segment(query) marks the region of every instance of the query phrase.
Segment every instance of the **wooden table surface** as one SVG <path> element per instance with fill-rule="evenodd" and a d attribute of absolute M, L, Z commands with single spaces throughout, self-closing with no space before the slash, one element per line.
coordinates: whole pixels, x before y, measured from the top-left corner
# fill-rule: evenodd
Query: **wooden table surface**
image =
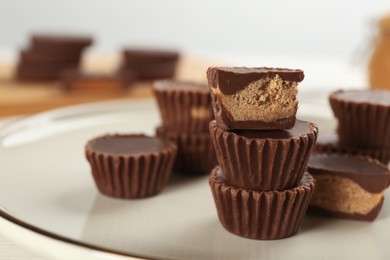
<path fill-rule="evenodd" d="M 150 88 L 151 82 L 138 82 L 131 86 L 124 94 L 106 95 L 91 93 L 87 95 L 71 94 L 64 92 L 61 88 L 60 82 L 54 82 L 28 83 L 15 80 L 14 75 L 14 70 L 15 64 L 0 63 L 0 116 L 7 116 L 36 113 L 42 111 L 70 105 L 107 100 L 130 98 L 138 98 L 151 96 L 151 92 Z M 176 79 L 206 82 L 206 71 L 208 67 L 212 65 L 204 61 L 188 57 L 180 58 Z M 82 69 L 86 71 L 103 72 L 108 72 L 113 71 L 119 66 L 120 58 L 113 56 L 101 57 L 87 57 L 82 62 Z"/>

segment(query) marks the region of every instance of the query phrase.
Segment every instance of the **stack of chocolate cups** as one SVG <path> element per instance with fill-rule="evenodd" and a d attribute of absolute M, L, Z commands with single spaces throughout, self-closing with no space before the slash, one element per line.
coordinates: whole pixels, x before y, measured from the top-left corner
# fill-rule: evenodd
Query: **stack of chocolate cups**
<path fill-rule="evenodd" d="M 264 68 L 239 68 L 213 67 L 208 69 L 207 73 L 215 120 L 210 122 L 209 128 L 216 152 L 218 164 L 212 171 L 209 180 L 220 222 L 230 232 L 243 237 L 254 239 L 268 240 L 284 238 L 295 234 L 298 230 L 313 193 L 315 181 L 311 175 L 306 172 L 307 162 L 313 150 L 318 134 L 318 128 L 312 123 L 296 120 L 295 116 L 298 105 L 296 97 L 298 83 L 304 79 L 303 71 L 299 70 Z"/>
<path fill-rule="evenodd" d="M 80 63 L 83 50 L 92 44 L 92 38 L 87 36 L 71 35 L 66 35 L 36 34 L 31 37 L 31 45 L 26 49 L 21 51 L 20 54 L 19 63 L 16 69 L 16 77 L 18 80 L 29 81 L 47 81 L 59 79 L 62 72 L 68 69 L 77 69 Z"/>
<path fill-rule="evenodd" d="M 156 128 L 156 136 L 168 139 L 175 142 L 178 147 L 177 155 L 174 166 L 174 171 L 180 174 L 199 175 L 207 173 L 216 165 L 216 160 L 215 151 L 209 135 L 208 126 L 209 122 L 213 119 L 213 115 L 211 105 L 211 99 L 207 85 L 199 83 L 174 81 L 170 80 L 160 80 L 153 83 L 153 92 L 158 104 L 162 120 L 162 125 Z"/>
<path fill-rule="evenodd" d="M 325 153 L 340 153 L 367 156 L 376 159 L 385 164 L 388 164 L 390 160 L 390 92 L 378 90 L 339 90 L 332 93 L 329 98 L 330 103 L 334 114 L 338 121 L 337 134 L 320 135 L 320 140 L 316 147 L 316 152 Z"/>

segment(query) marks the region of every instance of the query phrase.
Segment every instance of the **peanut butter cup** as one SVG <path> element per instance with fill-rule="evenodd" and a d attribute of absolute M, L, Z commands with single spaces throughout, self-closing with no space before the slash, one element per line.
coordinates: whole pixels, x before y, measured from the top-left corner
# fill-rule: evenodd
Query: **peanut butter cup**
<path fill-rule="evenodd" d="M 379 148 L 390 147 L 390 92 L 377 90 L 339 90 L 330 95 L 329 100 L 335 116 L 338 120 L 338 128 L 337 128 L 340 144 L 351 147 L 368 148 Z"/>
<path fill-rule="evenodd" d="M 305 173 L 296 187 L 281 191 L 257 191 L 239 188 L 225 183 L 221 169 L 217 166 L 212 172 L 209 179 L 209 183 L 213 194 L 218 216 L 222 225 L 230 232 L 243 237 L 260 240 L 269 240 L 286 238 L 296 233 L 298 230 L 311 198 L 315 185 L 315 181 L 310 174 Z"/>
<path fill-rule="evenodd" d="M 255 131 L 245 130 L 227 131 L 219 128 L 215 120 L 210 123 L 210 131 L 216 152 L 218 162 L 223 172 L 226 183 L 241 188 L 257 190 L 281 190 L 293 188 L 299 183 L 306 169 L 307 162 L 316 142 L 318 131 L 317 127 L 313 124 L 308 122 L 298 120 L 293 128 L 289 130 Z"/>
<path fill-rule="evenodd" d="M 258 68 L 234 67 L 210 67 L 207 72 L 208 82 L 213 101 L 213 110 L 218 127 L 224 130 L 243 129 L 261 130 L 268 129 L 289 129 L 293 127 L 295 122 L 295 117 L 298 105 L 297 96 L 297 89 L 298 83 L 304 79 L 304 73 L 300 70 L 296 70 L 276 68 L 268 68 L 264 67 Z"/>
<path fill-rule="evenodd" d="M 319 135 L 316 143 L 314 153 L 335 153 L 352 155 L 356 155 L 367 156 L 374 159 L 378 160 L 384 164 L 388 164 L 390 160 L 390 148 L 361 148 L 344 146 L 340 144 L 338 136 L 335 132 L 321 132 Z"/>
<path fill-rule="evenodd" d="M 177 149 L 176 144 L 167 140 L 155 137 L 150 137 L 143 135 L 106 135 L 90 140 L 85 146 L 86 156 L 91 166 L 92 172 L 96 185 L 100 192 L 106 195 L 119 198 L 140 198 L 152 196 L 160 192 L 165 186 L 171 173 Z"/>
<path fill-rule="evenodd" d="M 135 71 L 137 74 L 137 79 L 144 80 L 161 79 L 166 78 L 170 78 L 174 77 L 179 57 L 179 53 L 175 51 L 162 50 L 154 49 L 146 49 L 128 48 L 123 51 L 123 62 L 119 72 L 126 73 L 127 70 Z"/>
<path fill-rule="evenodd" d="M 158 127 L 156 130 L 156 135 L 163 138 L 166 138 L 176 143 L 178 148 L 175 163 L 173 168 L 176 173 L 180 174 L 184 174 L 197 175 L 209 173 L 217 164 L 215 152 L 214 147 L 208 132 L 204 133 L 178 133 L 171 131 L 166 130 L 164 127 Z"/>
<path fill-rule="evenodd" d="M 208 132 L 208 128 L 209 122 L 213 119 L 213 115 L 211 105 L 211 97 L 207 85 L 199 83 L 174 81 L 166 80 L 153 82 L 153 92 L 158 104 L 161 115 L 164 128 L 175 132 L 188 133 L 193 133 Z"/>
<path fill-rule="evenodd" d="M 373 221 L 378 215 L 381 209 L 384 198 L 384 194 L 390 182 L 390 173 L 389 169 L 378 161 L 367 157 L 353 156 L 334 154 L 315 154 L 311 156 L 308 165 L 308 171 L 317 181 L 317 186 L 310 204 L 308 212 L 334 217 L 359 220 Z"/>

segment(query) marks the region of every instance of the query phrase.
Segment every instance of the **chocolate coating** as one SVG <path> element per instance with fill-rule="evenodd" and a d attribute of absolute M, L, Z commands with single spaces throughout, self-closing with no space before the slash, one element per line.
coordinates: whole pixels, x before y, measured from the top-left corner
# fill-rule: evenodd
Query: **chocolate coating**
<path fill-rule="evenodd" d="M 336 154 L 315 154 L 310 157 L 308 164 L 308 171 L 312 174 L 325 174 L 334 175 L 350 179 L 358 184 L 366 190 L 373 193 L 381 192 L 389 186 L 390 178 L 390 173 L 389 169 L 378 161 L 367 157 L 352 156 Z"/>
<path fill-rule="evenodd" d="M 219 110 L 222 112 L 217 114 L 221 120 L 217 121 L 218 126 L 222 129 L 228 130 L 241 129 L 255 129 L 260 130 L 271 131 L 277 129 L 290 129 L 294 126 L 296 121 L 296 117 L 294 116 L 277 120 L 271 122 L 267 122 L 259 120 L 237 121 L 231 120 L 227 115 L 229 113 L 222 108 Z M 218 110 L 215 106 L 213 102 L 213 107 L 214 111 Z"/>
<path fill-rule="evenodd" d="M 390 95 L 387 91 L 371 90 L 340 90 L 332 93 L 329 98 L 330 103 L 335 116 L 338 120 L 338 126 L 337 130 L 339 137 L 339 142 L 344 146 L 360 148 L 390 148 Z"/>
<path fill-rule="evenodd" d="M 90 141 L 89 145 L 91 149 L 97 152 L 101 153 L 105 153 L 115 155 L 128 155 L 135 156 L 147 153 L 154 153 L 164 148 L 167 144 L 165 140 L 160 138 L 154 137 L 149 137 L 142 135 L 108 135 Z"/>
<path fill-rule="evenodd" d="M 69 62 L 77 62 L 80 60 L 81 56 L 82 50 L 76 50 L 62 51 L 60 52 L 47 49 L 41 51 L 32 49 L 27 49 L 29 50 L 22 50 L 20 53 L 20 58 L 19 62 L 24 64 L 27 63 L 31 63 L 35 64 L 40 63 L 48 63 Z"/>
<path fill-rule="evenodd" d="M 249 84 L 255 81 L 265 78 L 270 77 L 274 77 L 278 75 L 285 81 L 301 82 L 304 78 L 304 72 L 301 70 L 296 70 L 281 68 L 273 68 L 261 67 L 257 68 L 235 67 L 210 67 L 207 71 L 209 86 L 214 87 L 218 86 L 222 93 L 227 95 L 231 95 L 244 88 Z"/>
<path fill-rule="evenodd" d="M 47 34 L 34 34 L 31 38 L 32 47 L 35 48 L 40 49 L 54 47 L 64 47 L 83 48 L 88 46 L 92 44 L 93 40 L 90 36 L 77 35 L 73 35 Z"/>
<path fill-rule="evenodd" d="M 176 143 L 178 148 L 175 163 L 173 168 L 176 173 L 186 175 L 198 175 L 207 174 L 217 165 L 215 151 L 212 141 L 210 139 L 210 135 L 208 132 L 190 133 L 183 133 L 168 131 L 162 126 L 156 128 L 156 135 L 160 137 L 168 139 Z"/>
<path fill-rule="evenodd" d="M 389 91 L 379 90 L 353 90 L 345 91 L 347 90 L 342 90 L 336 92 L 332 94 L 332 98 L 337 98 L 337 99 L 349 102 L 360 103 L 370 104 L 375 105 L 379 105 L 390 106 L 390 93 Z"/>
<path fill-rule="evenodd" d="M 210 129 L 211 139 L 213 140 L 218 162 L 223 172 L 226 183 L 241 188 L 256 190 L 282 190 L 291 188 L 297 185 L 305 171 L 308 160 L 314 148 L 318 132 L 317 128 L 314 124 L 302 121 L 298 121 L 294 130 L 266 131 L 243 131 L 243 135 L 234 131 L 227 131 L 219 128 L 214 120 L 210 122 Z"/>
<path fill-rule="evenodd" d="M 153 83 L 153 93 L 157 101 L 164 128 L 175 133 L 192 133 L 196 134 L 201 133 L 207 133 L 209 122 L 213 119 L 213 115 L 211 105 L 211 97 L 207 86 L 199 83 L 167 80 L 161 80 Z"/>
<path fill-rule="evenodd" d="M 149 197 L 157 194 L 165 187 L 171 173 L 176 154 L 177 147 L 173 142 L 153 137 L 148 137 L 144 135 L 105 135 L 91 140 L 86 144 L 85 149 L 86 157 L 91 166 L 92 175 L 100 192 L 106 195 L 118 198 L 125 198 L 129 199 Z"/>
<path fill-rule="evenodd" d="M 233 130 L 232 132 L 240 136 L 252 139 L 288 139 L 293 137 L 302 136 L 306 135 L 312 128 L 312 124 L 308 122 L 299 120 L 296 120 L 296 122 L 292 129 L 284 130 L 266 130 L 262 131 L 250 130 Z"/>
<path fill-rule="evenodd" d="M 254 239 L 265 240 L 280 239 L 291 236 L 297 232 L 312 196 L 315 185 L 315 181 L 310 174 L 305 173 L 297 186 L 283 191 L 254 191 L 249 189 L 237 188 L 226 183 L 223 177 L 224 175 L 218 166 L 210 173 L 209 182 L 213 195 L 219 219 L 222 225 L 230 232 L 239 236 Z"/>
<path fill-rule="evenodd" d="M 130 49 L 131 48 L 123 50 L 123 55 L 125 59 L 125 63 L 127 64 L 131 64 L 133 62 L 143 62 L 160 61 L 158 62 L 167 61 L 176 61 L 179 57 L 179 53 L 176 51 L 165 50 L 151 49 L 140 49 L 134 48 Z"/>
<path fill-rule="evenodd" d="M 334 132 L 321 132 L 318 137 L 314 152 L 319 153 L 336 153 L 354 155 L 368 156 L 369 157 L 378 160 L 384 164 L 388 164 L 390 160 L 390 148 L 362 148 L 350 147 L 343 145 L 339 143 L 338 135 Z"/>

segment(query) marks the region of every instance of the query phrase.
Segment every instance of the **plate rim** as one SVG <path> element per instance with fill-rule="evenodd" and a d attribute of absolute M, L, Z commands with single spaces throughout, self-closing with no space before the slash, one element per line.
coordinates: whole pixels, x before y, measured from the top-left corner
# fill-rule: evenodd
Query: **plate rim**
<path fill-rule="evenodd" d="M 86 108 L 90 111 L 94 112 L 107 111 L 102 108 L 113 106 L 114 105 L 119 109 L 123 106 L 131 104 L 134 105 L 138 105 L 143 103 L 152 101 L 152 98 L 143 98 L 141 99 L 135 99 L 121 100 L 97 102 L 86 104 L 68 106 L 61 108 L 46 111 L 27 116 L 23 116 L 20 118 L 7 123 L 0 128 L 0 136 L 5 133 L 10 129 L 19 125 L 23 126 L 30 121 L 38 118 L 42 118 L 50 121 L 54 115 L 58 113 L 64 115 L 81 114 L 76 112 Z M 141 259 L 159 260 L 158 258 L 154 258 L 149 256 L 145 256 L 141 254 L 131 254 L 121 251 L 87 243 L 63 236 L 31 224 L 14 216 L 6 211 L 6 208 L 0 204 L 0 217 L 7 221 L 25 229 L 52 239 L 79 247 L 97 251 L 100 253 L 107 253 L 116 255 L 118 257 L 127 257 L 130 259 Z"/>

